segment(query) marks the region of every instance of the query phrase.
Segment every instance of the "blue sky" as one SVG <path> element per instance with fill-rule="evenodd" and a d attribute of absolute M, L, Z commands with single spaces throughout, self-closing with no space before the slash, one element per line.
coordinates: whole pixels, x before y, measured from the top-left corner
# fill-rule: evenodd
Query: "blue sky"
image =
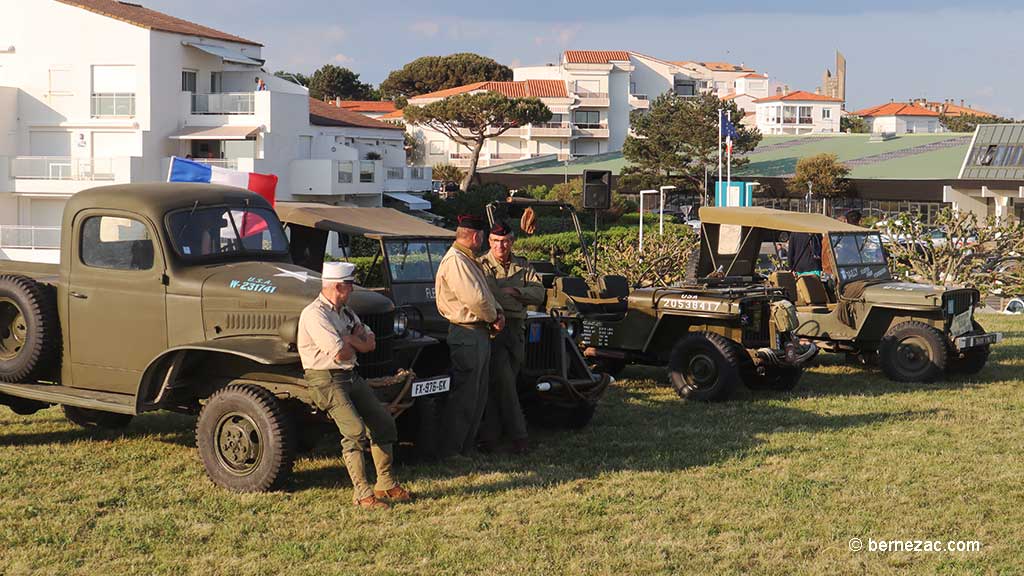
<path fill-rule="evenodd" d="M 325 63 L 341 64 L 359 73 L 364 81 L 379 83 L 391 71 L 420 56 L 467 51 L 484 54 L 510 66 L 555 62 L 563 49 L 630 49 L 668 60 L 724 60 L 748 65 L 795 89 L 814 90 L 825 67 L 834 68 L 835 49 L 842 51 L 848 60 L 848 110 L 921 96 L 934 100 L 952 98 L 994 113 L 1024 119 L 1024 101 L 1020 96 L 1020 63 L 1024 61 L 1024 43 L 1014 41 L 1024 20 L 1024 7 L 1008 1 L 982 0 L 966 5 L 946 0 L 916 0 L 827 3 L 798 0 L 776 0 L 769 11 L 759 3 L 741 0 L 687 2 L 654 0 L 644 2 L 519 0 L 509 2 L 437 0 L 427 1 L 388 0 L 384 2 L 312 0 L 253 0 L 244 4 L 202 0 L 140 0 L 145 6 L 262 42 L 268 68 L 308 73 Z"/>

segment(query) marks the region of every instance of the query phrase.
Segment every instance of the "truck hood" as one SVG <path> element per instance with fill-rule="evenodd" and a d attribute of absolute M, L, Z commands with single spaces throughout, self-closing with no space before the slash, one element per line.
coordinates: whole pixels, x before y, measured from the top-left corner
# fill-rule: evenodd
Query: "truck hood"
<path fill-rule="evenodd" d="M 202 286 L 202 301 L 204 325 L 208 339 L 230 336 L 257 335 L 276 335 L 280 326 L 287 321 L 297 318 L 308 304 L 317 298 L 321 288 L 321 275 L 303 267 L 287 263 L 245 262 L 215 267 L 205 279 Z M 351 296 L 348 305 L 362 318 L 377 314 L 385 314 L 394 310 L 393 303 L 383 295 L 357 287 Z"/>
<path fill-rule="evenodd" d="M 941 307 L 941 298 L 946 289 L 939 286 L 905 282 L 887 282 L 870 286 L 865 289 L 863 297 L 866 301 L 877 304 L 903 304 L 919 306 L 928 306 Z"/>

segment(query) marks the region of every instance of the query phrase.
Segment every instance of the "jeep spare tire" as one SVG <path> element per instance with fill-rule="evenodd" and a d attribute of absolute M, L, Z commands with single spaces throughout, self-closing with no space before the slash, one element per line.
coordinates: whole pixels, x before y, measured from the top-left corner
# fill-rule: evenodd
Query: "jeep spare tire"
<path fill-rule="evenodd" d="M 688 335 L 678 342 L 672 351 L 669 362 L 669 380 L 677 393 L 682 399 L 704 401 L 725 401 L 743 381 L 741 367 L 743 359 L 739 354 L 747 354 L 739 345 L 720 335 L 709 332 L 696 332 Z"/>
<path fill-rule="evenodd" d="M 44 286 L 29 278 L 17 275 L 0 275 L 0 381 L 13 383 L 34 381 L 53 376 L 60 360 L 61 342 L 56 300 Z"/>

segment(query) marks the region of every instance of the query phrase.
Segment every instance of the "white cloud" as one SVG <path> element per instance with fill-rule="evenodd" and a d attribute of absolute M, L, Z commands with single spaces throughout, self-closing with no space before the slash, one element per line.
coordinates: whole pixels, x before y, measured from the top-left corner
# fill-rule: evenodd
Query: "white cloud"
<path fill-rule="evenodd" d="M 409 26 L 410 31 L 429 38 L 435 37 L 440 32 L 440 26 L 437 22 L 423 20 L 425 21 L 416 21 Z"/>
<path fill-rule="evenodd" d="M 333 56 L 332 60 L 336 63 L 341 64 L 349 64 L 353 62 L 353 58 L 341 53 L 338 53 Z"/>

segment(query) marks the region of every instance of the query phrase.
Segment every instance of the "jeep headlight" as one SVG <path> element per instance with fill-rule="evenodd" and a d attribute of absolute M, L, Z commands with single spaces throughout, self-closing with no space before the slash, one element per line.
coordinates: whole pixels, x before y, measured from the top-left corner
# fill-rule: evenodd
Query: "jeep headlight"
<path fill-rule="evenodd" d="M 401 337 L 406 334 L 408 327 L 408 315 L 403 311 L 400 310 L 395 313 L 393 327 L 393 331 L 396 336 Z"/>

